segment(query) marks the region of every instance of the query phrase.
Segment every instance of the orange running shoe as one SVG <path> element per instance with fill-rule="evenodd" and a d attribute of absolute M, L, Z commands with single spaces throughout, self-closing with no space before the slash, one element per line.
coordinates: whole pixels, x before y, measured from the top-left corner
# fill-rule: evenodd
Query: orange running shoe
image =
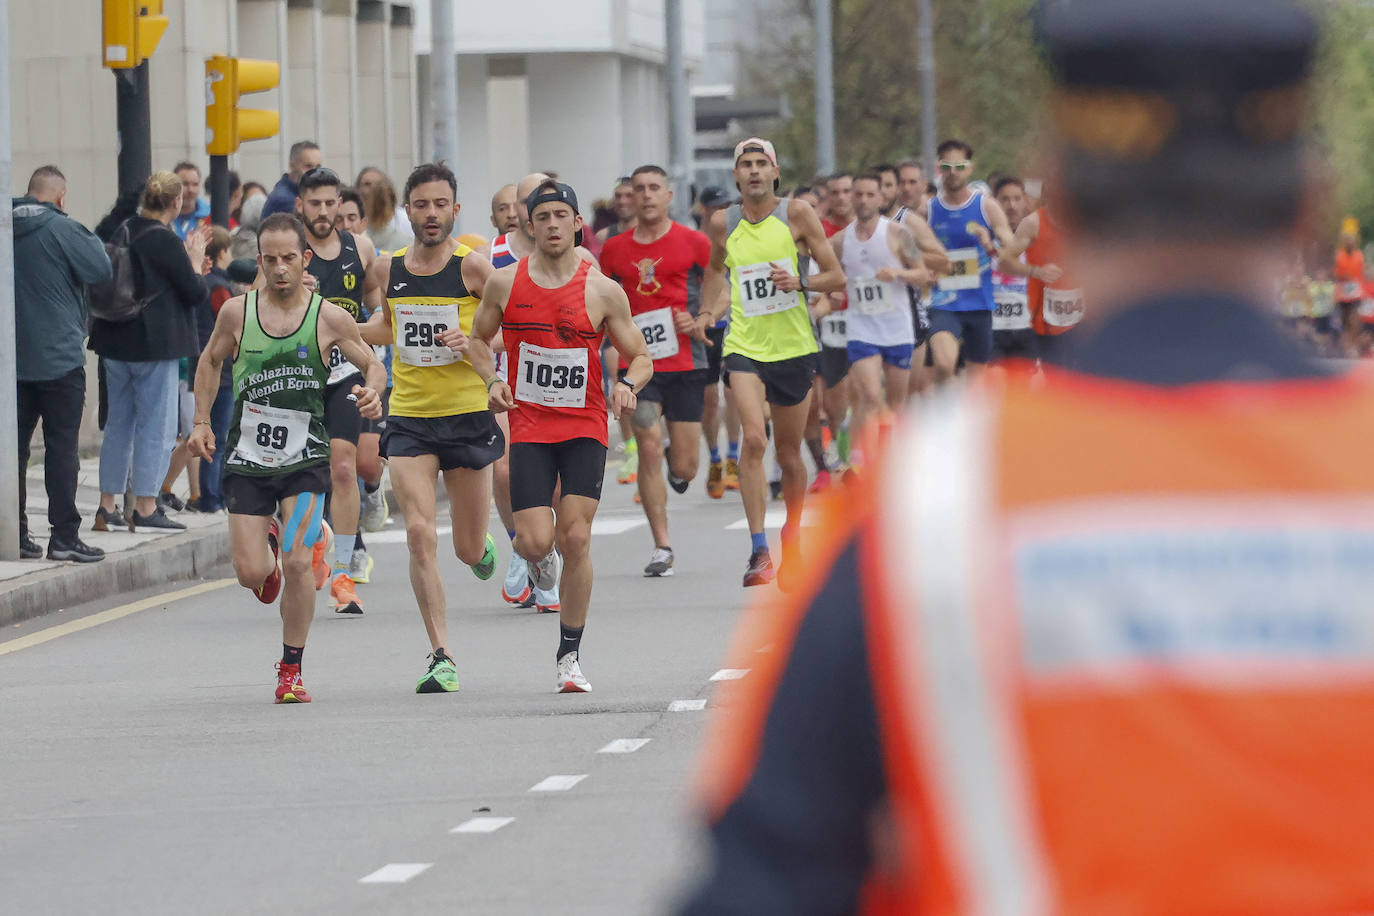
<path fill-rule="evenodd" d="M 311 703 L 311 697 L 302 684 L 301 675 L 301 668 L 299 664 L 289 664 L 277 662 L 278 680 L 275 695 L 275 703 L 279 704 L 288 703 Z"/>
<path fill-rule="evenodd" d="M 714 499 L 722 499 L 726 488 L 724 478 L 724 468 L 722 462 L 712 462 L 710 465 L 706 489 L 709 496 Z"/>
<path fill-rule="evenodd" d="M 328 523 L 321 521 L 321 534 L 312 548 L 312 566 L 315 578 L 315 587 L 317 591 L 322 589 L 330 579 L 331 569 L 330 559 L 333 549 L 333 532 Z"/>
<path fill-rule="evenodd" d="M 270 523 L 268 535 L 268 545 L 272 553 L 274 562 L 274 568 L 272 572 L 260 586 L 252 590 L 258 600 L 266 604 L 271 604 L 275 602 L 281 590 L 282 584 L 282 571 L 280 559 L 280 522 L 274 517 Z"/>
<path fill-rule="evenodd" d="M 738 491 L 740 489 L 739 478 L 739 468 L 737 459 L 727 458 L 725 462 L 724 477 L 724 485 L 726 490 Z"/>
<path fill-rule="evenodd" d="M 363 610 L 360 600 L 357 595 L 354 584 L 347 571 L 343 571 L 334 576 L 331 587 L 331 595 L 334 601 L 334 612 L 341 614 L 362 614 Z"/>

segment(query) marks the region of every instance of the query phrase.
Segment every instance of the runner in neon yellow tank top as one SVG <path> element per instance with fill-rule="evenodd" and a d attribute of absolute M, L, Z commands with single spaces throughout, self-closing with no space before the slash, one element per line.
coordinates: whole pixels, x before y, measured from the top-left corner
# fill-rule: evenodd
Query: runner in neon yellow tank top
<path fill-rule="evenodd" d="M 712 257 L 704 279 L 695 335 L 704 340 L 707 330 L 724 315 L 727 283 L 731 321 L 723 346 L 723 368 L 728 371 L 741 416 L 740 488 L 751 535 L 751 557 L 744 578 L 745 587 L 768 584 L 775 576 L 764 530 L 767 484 L 763 461 L 767 443 L 765 405 L 770 404 L 777 458 L 782 469 L 787 519 L 782 531 L 783 567 L 793 571 L 807 476 L 801 449 L 818 349 L 805 302 L 805 292 L 842 292 L 845 276 L 826 238 L 819 217 L 805 200 L 782 200 L 776 194 L 779 172 L 772 143 L 753 137 L 736 146 L 734 177 L 743 197 L 741 203 L 713 214 L 705 227 L 712 244 Z M 820 271 L 803 282 L 800 258 L 813 258 Z"/>

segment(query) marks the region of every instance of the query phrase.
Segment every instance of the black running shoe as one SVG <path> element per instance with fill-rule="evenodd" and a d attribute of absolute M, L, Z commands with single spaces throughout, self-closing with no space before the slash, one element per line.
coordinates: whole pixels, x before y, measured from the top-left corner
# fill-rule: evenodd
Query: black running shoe
<path fill-rule="evenodd" d="M 684 494 L 690 486 L 690 479 L 680 479 L 670 473 L 667 475 L 668 483 L 677 494 Z"/>
<path fill-rule="evenodd" d="M 27 532 L 20 535 L 20 559 L 38 559 L 43 557 L 43 550 L 31 537 Z"/>
<path fill-rule="evenodd" d="M 130 528 L 130 524 L 120 509 L 107 510 L 102 507 L 98 509 L 93 522 L 92 530 L 101 532 L 126 530 Z"/>
<path fill-rule="evenodd" d="M 180 512 L 186 508 L 185 503 L 173 493 L 165 491 L 158 495 L 157 500 L 157 505 L 160 509 Z"/>
<path fill-rule="evenodd" d="M 47 558 L 51 560 L 58 560 L 82 563 L 98 562 L 106 558 L 103 550 L 91 547 L 83 542 L 78 537 L 74 537 L 69 541 L 63 541 L 53 536 L 48 543 Z"/>

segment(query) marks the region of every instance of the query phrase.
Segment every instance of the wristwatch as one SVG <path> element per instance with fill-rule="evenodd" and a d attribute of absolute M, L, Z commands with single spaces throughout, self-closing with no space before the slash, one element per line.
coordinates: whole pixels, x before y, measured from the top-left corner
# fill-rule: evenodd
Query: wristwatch
<path fill-rule="evenodd" d="M 627 377 L 623 377 L 618 380 L 620 384 L 624 384 L 630 389 L 632 393 L 636 393 L 636 385 Z"/>

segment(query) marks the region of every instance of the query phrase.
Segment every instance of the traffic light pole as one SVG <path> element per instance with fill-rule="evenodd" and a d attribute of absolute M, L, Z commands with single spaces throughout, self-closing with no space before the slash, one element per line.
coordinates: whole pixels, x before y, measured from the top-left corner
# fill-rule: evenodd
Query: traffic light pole
<path fill-rule="evenodd" d="M 229 228 L 229 178 L 228 157 L 221 155 L 210 155 L 209 188 L 211 204 L 211 222 L 215 225 Z"/>
<path fill-rule="evenodd" d="M 120 193 L 142 187 L 152 172 L 151 127 L 148 73 L 147 60 L 132 68 L 115 70 L 117 93 L 117 126 L 119 138 L 118 169 L 118 182 Z"/>

